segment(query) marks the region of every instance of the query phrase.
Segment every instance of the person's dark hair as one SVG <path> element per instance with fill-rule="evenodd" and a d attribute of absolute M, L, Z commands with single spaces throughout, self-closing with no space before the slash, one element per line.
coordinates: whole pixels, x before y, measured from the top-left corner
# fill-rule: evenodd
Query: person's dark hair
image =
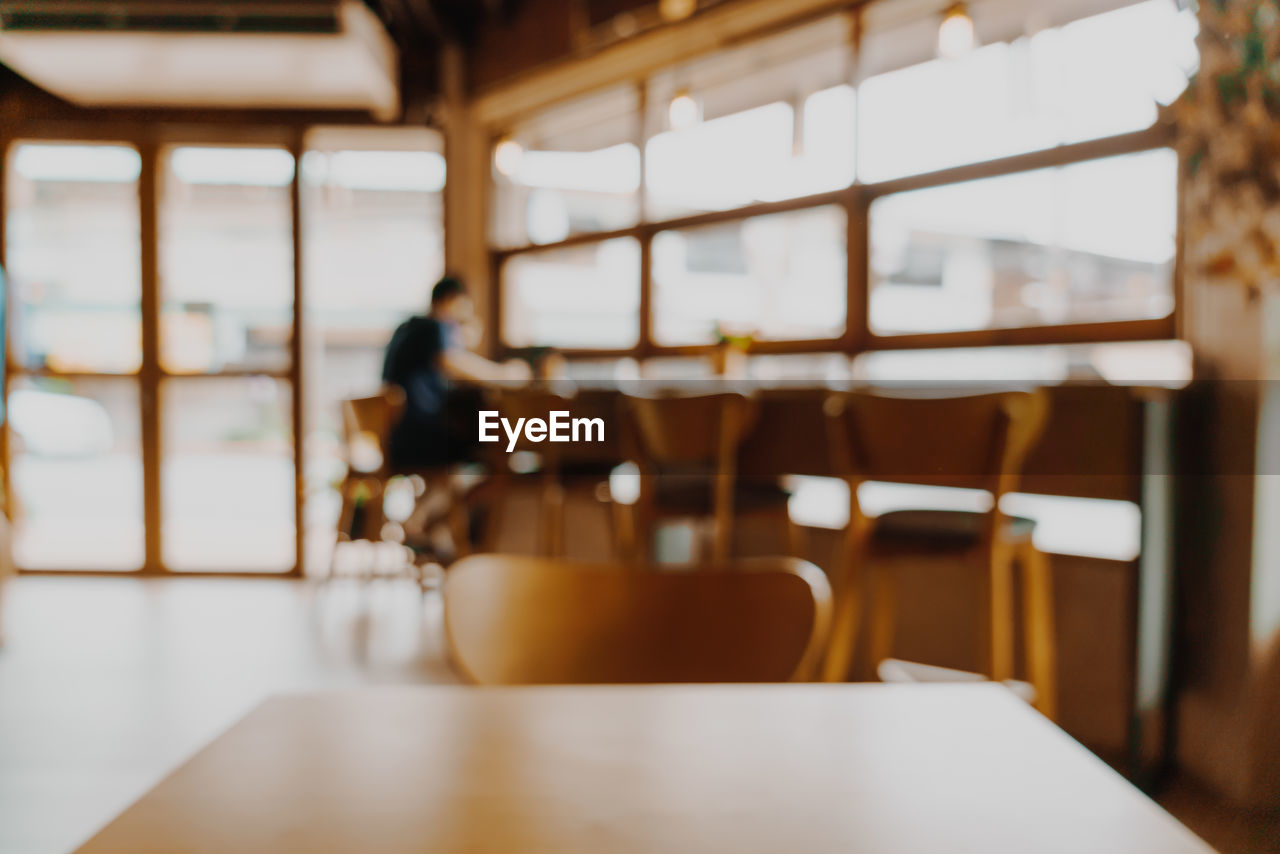
<path fill-rule="evenodd" d="M 468 292 L 463 282 L 458 277 L 446 275 L 433 286 L 431 293 L 431 305 L 435 306 L 443 302 L 458 296 L 464 295 Z"/>

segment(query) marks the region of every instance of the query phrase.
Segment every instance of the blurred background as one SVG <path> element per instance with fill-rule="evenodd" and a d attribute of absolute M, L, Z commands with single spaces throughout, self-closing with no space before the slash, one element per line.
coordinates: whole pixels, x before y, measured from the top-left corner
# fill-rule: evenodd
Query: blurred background
<path fill-rule="evenodd" d="M 550 346 L 585 358 L 570 374 L 698 376 L 700 359 L 677 360 L 732 333 L 752 339 L 752 353 L 816 354 L 758 366 L 820 377 L 835 369 L 825 354 L 937 346 L 1174 337 L 1177 164 L 1168 135 L 1152 131 L 1160 105 L 1177 98 L 1197 64 L 1195 13 L 1164 0 L 1133 4 L 992 2 L 964 11 L 973 33 L 948 56 L 939 54 L 939 13 L 923 4 L 884 1 L 861 9 L 772 10 L 748 33 L 727 6 L 698 21 L 697 47 L 674 43 L 666 29 L 691 10 L 643 3 L 400 3 L 14 3 L 4 6 L 0 58 L 6 60 L 5 259 L 11 282 L 10 491 L 24 511 L 14 533 L 18 565 L 33 569 L 301 572 L 310 561 L 323 565 L 338 506 L 326 485 L 341 476 L 338 400 L 376 390 L 382 349 L 399 319 L 425 308 L 427 287 L 445 271 L 446 233 L 491 325 L 486 348 Z M 1180 352 L 1163 349 L 1132 363 L 1130 380 L 1186 373 Z M 643 46 L 637 67 L 608 67 L 608 47 Z M 589 55 L 598 67 L 570 76 L 547 65 Z M 450 158 L 454 202 L 446 204 L 446 136 L 468 151 Z M 953 377 L 986 380 L 999 353 Z M 1035 351 L 1050 372 L 1063 372 L 1064 350 Z M 930 380 L 936 369 L 903 359 L 904 370 Z M 66 525 L 95 535 L 90 540 L 55 536 Z"/>
<path fill-rule="evenodd" d="M 438 581 L 403 544 L 421 473 L 388 471 L 378 435 L 349 404 L 380 395 L 384 351 L 398 323 L 427 311 L 431 285 L 448 271 L 466 281 L 484 334 L 475 349 L 492 359 L 524 358 L 568 400 L 606 391 L 620 426 L 632 398 L 738 392 L 761 403 L 732 450 L 744 481 L 778 485 L 790 534 L 743 523 L 724 533 L 734 555 L 797 553 L 833 573 L 852 519 L 914 508 L 991 513 L 992 496 L 972 483 L 851 482 L 834 462 L 753 464 L 796 437 L 794 412 L 763 402 L 783 391 L 819 397 L 867 387 L 1045 387 L 1048 421 L 998 510 L 1034 522 L 1033 549 L 1052 564 L 1058 723 L 1225 851 L 1280 851 L 1275 735 L 1280 587 L 1272 380 L 1280 366 L 1280 196 L 1272 166 L 1280 24 L 1270 0 L 972 0 L 168 0 L 0 0 L 0 258 L 6 275 L 3 482 L 14 572 L 0 621 L 0 791 L 24 806 L 0 810 L 0 851 L 66 851 L 176 759 L 267 691 L 306 684 L 455 681 L 439 636 Z M 633 546 L 670 565 L 705 557 L 709 509 L 626 535 L 647 460 L 644 437 L 592 460 L 479 459 L 466 475 L 498 483 L 459 547 L 610 561 Z M 966 671 L 982 669 L 954 640 L 977 635 L 960 588 L 905 571 L 894 655 Z M 99 742 L 149 730 L 168 734 L 123 786 L 119 757 L 98 759 L 66 822 L 51 821 L 59 771 L 86 764 L 59 750 L 84 719 L 65 710 L 71 685 L 111 710 L 92 727 Z M 47 741 L 22 749 L 5 738 L 44 718 Z M 860 660 L 840 678 L 875 679 L 877 661 Z M 65 678 L 54 694 L 33 686 L 53 672 Z"/>

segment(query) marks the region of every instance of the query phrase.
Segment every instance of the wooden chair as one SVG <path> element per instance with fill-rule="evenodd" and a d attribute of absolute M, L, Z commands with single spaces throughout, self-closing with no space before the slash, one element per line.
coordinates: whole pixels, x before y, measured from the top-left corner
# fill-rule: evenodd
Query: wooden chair
<path fill-rule="evenodd" d="M 381 543 L 387 520 L 384 509 L 384 501 L 391 475 L 388 453 L 390 434 L 404 405 L 403 396 L 396 392 L 384 392 L 368 397 L 352 398 L 342 402 L 343 449 L 347 464 L 347 471 L 338 487 L 342 500 L 342 509 L 338 514 L 337 539 L 329 559 L 329 573 L 325 580 L 332 580 L 338 567 L 338 547 L 344 543 Z M 377 553 L 373 552 L 369 568 L 370 575 L 375 570 Z"/>
<path fill-rule="evenodd" d="M 480 684 L 550 684 L 804 681 L 812 676 L 825 643 L 830 607 L 830 592 L 824 574 L 811 564 L 791 558 L 758 559 L 731 566 L 716 565 L 697 571 L 632 572 L 619 565 L 585 564 L 516 556 L 478 555 L 461 560 L 451 569 L 444 586 L 445 633 L 453 658 L 467 679 Z"/>
<path fill-rule="evenodd" d="M 624 549 L 635 563 L 649 563 L 654 531 L 663 518 L 693 518 L 711 521 L 710 561 L 724 562 L 730 555 L 735 515 L 768 514 L 789 527 L 788 494 L 776 478 L 740 480 L 736 475 L 739 450 L 756 417 L 756 402 L 740 394 L 724 393 L 710 395 L 675 397 L 628 397 L 626 403 L 629 455 L 640 470 L 640 495 L 631 512 L 633 520 Z"/>
<path fill-rule="evenodd" d="M 387 521 L 384 511 L 385 488 L 391 477 L 388 449 L 391 432 L 403 408 L 403 395 L 394 391 L 386 391 L 373 396 L 345 400 L 341 403 L 344 447 L 347 470 L 339 489 L 342 501 L 337 526 L 337 542 L 367 541 L 377 543 L 383 540 L 382 532 Z M 332 578 L 336 564 L 337 549 L 335 545 L 329 573 Z"/>
<path fill-rule="evenodd" d="M 603 441 L 560 443 L 528 441 L 521 433 L 514 450 L 536 453 L 540 466 L 531 476 L 539 480 L 539 509 L 537 551 L 540 556 L 561 557 L 565 551 L 565 505 L 571 494 L 583 494 L 594 500 L 608 494 L 600 485 L 607 485 L 609 472 L 622 461 L 616 414 L 618 393 L 586 391 L 569 395 L 538 388 L 493 390 L 488 396 L 489 404 L 508 419 L 548 418 L 551 411 L 568 411 L 573 418 L 600 419 L 605 426 Z M 505 436 L 501 443 L 487 446 L 494 480 L 490 527 L 499 528 L 505 501 L 513 484 L 525 477 L 511 469 Z"/>
<path fill-rule="evenodd" d="M 1043 392 L 1007 392 L 954 397 L 898 397 L 862 392 L 831 396 L 827 409 L 833 455 L 851 493 L 851 509 L 842 562 L 835 576 L 836 606 L 831 644 L 824 666 L 825 679 L 838 682 L 848 677 L 859 627 L 864 566 L 869 569 L 871 596 L 870 651 L 873 663 L 891 656 L 896 594 L 894 575 L 883 564 L 896 558 L 926 554 L 981 568 L 985 581 L 984 658 L 986 675 L 1001 681 L 1014 677 L 1014 563 L 1024 572 L 1023 588 L 1029 677 L 1037 692 L 1037 706 L 1052 718 L 1056 703 L 1051 584 L 1047 559 L 1031 545 L 1033 520 L 1005 516 L 999 509 L 1001 497 L 1016 488 L 1022 465 L 1044 424 L 1048 399 Z M 928 510 L 904 510 L 869 519 L 857 504 L 857 486 L 866 479 L 981 488 L 992 494 L 992 508 L 986 513 Z"/>
<path fill-rule="evenodd" d="M 575 418 L 601 419 L 606 426 L 602 442 L 574 443 L 558 446 L 555 463 L 564 496 L 580 495 L 608 505 L 611 528 L 609 539 L 616 553 L 621 556 L 619 547 L 622 509 L 613 503 L 609 490 L 609 476 L 625 459 L 623 436 L 626 431 L 619 413 L 621 395 L 614 389 L 581 389 L 572 396 L 570 410 Z M 554 532 L 552 555 L 559 556 L 565 555 L 565 532 L 566 522 L 562 509 L 559 522 Z"/>
<path fill-rule="evenodd" d="M 782 387 L 760 390 L 754 396 L 757 412 L 752 426 L 738 453 L 738 481 L 753 481 L 763 484 L 776 484 L 780 478 L 790 475 L 831 477 L 835 469 L 831 454 L 824 404 L 832 391 L 821 388 Z M 788 541 L 791 556 L 809 559 L 803 528 L 787 515 Z"/>
<path fill-rule="evenodd" d="M 356 541 L 383 542 L 388 521 L 384 507 L 387 486 L 394 477 L 415 475 L 428 482 L 448 481 L 448 468 L 402 469 L 393 465 L 390 454 L 391 431 L 398 422 L 404 407 L 403 392 L 394 388 L 388 388 L 375 395 L 345 400 L 341 403 L 347 471 L 339 488 L 342 501 L 337 527 L 337 543 L 330 560 L 329 577 L 333 577 L 336 566 L 337 544 Z M 460 508 L 450 510 L 450 525 L 458 542 L 465 543 L 465 511 Z M 406 561 L 406 568 L 412 567 L 412 561 Z"/>

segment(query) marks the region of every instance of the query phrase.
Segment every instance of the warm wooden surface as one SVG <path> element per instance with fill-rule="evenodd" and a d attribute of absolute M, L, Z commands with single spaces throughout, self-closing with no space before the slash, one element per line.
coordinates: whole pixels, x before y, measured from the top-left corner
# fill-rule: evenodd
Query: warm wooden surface
<path fill-rule="evenodd" d="M 811 680 L 826 645 L 831 597 L 826 577 L 818 567 L 796 558 L 759 558 L 676 571 L 637 570 L 621 565 L 579 563 L 492 553 L 467 557 L 450 567 L 444 586 L 446 634 L 455 665 L 477 684 L 761 683 Z"/>
<path fill-rule="evenodd" d="M 859 852 L 863 854 L 926 852 L 1087 852 L 1091 854 L 1203 854 L 1212 850 L 1094 757 L 997 686 L 794 686 L 769 687 L 405 688 L 272 698 L 186 764 L 81 849 L 84 854 L 292 854 L 389 854 L 403 852 L 664 852 Z"/>

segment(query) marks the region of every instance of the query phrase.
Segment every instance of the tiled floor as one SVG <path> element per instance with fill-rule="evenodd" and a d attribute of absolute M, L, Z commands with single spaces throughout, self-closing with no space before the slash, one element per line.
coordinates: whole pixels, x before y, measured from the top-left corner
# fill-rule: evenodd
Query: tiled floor
<path fill-rule="evenodd" d="M 0 649 L 0 854 L 66 854 L 186 758 L 271 693 L 376 683 L 435 683 L 456 681 L 444 657 L 439 598 L 403 581 L 378 581 L 366 587 L 343 581 L 326 590 L 304 582 L 199 578 L 145 581 L 105 578 L 22 577 L 10 587 L 6 607 L 8 644 Z M 1280 820 L 1232 812 L 1192 785 L 1178 782 L 1161 801 L 1224 854 L 1280 853 Z"/>

